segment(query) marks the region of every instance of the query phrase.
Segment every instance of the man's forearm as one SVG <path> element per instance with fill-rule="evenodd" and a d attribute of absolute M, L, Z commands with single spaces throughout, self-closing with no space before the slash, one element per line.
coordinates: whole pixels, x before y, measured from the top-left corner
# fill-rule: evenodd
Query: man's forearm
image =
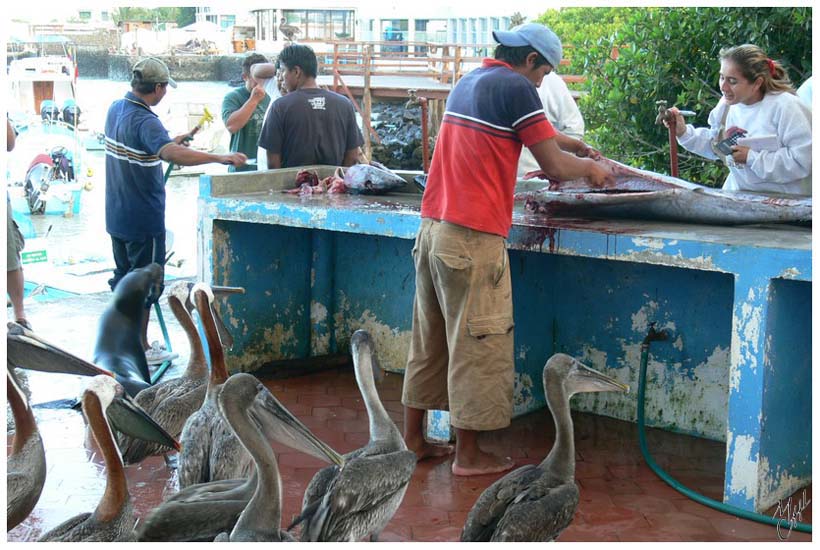
<path fill-rule="evenodd" d="M 196 150 L 183 146 L 172 143 L 164 147 L 160 152 L 160 158 L 166 161 L 182 166 L 193 166 L 210 163 L 223 163 L 223 155 L 216 155 Z"/>
<path fill-rule="evenodd" d="M 230 134 L 234 134 L 240 131 L 248 122 L 253 114 L 258 102 L 254 103 L 252 98 L 249 98 L 243 105 L 229 116 L 225 123 L 226 128 Z"/>
<path fill-rule="evenodd" d="M 281 154 L 277 153 L 269 152 L 271 151 L 266 150 L 266 154 L 267 162 L 268 169 L 277 169 L 281 168 Z"/>

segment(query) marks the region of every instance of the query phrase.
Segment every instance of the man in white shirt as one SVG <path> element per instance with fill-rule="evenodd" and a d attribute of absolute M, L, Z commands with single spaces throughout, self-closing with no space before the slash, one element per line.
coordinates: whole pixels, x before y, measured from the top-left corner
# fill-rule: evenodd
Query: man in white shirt
<path fill-rule="evenodd" d="M 540 86 L 537 90 L 538 94 L 541 99 L 547 118 L 557 131 L 567 136 L 582 141 L 585 127 L 582 115 L 564 80 L 553 71 L 544 77 Z M 528 172 L 540 169 L 529 149 L 523 148 L 518 167 L 518 177 L 520 178 Z"/>
<path fill-rule="evenodd" d="M 259 63 L 251 66 L 251 76 L 262 84 L 266 92 L 271 99 L 264 116 L 266 120 L 274 101 L 283 95 L 281 88 L 281 75 L 277 71 L 275 63 Z M 267 170 L 267 150 L 261 147 L 257 147 L 257 170 Z"/>

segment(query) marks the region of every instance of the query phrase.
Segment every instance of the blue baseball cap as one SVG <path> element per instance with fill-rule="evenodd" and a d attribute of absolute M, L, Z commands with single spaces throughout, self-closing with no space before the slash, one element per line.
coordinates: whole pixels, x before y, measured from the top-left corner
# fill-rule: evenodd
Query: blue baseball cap
<path fill-rule="evenodd" d="M 513 28 L 508 31 L 493 31 L 493 37 L 499 44 L 509 47 L 531 46 L 546 59 L 553 68 L 557 68 L 562 58 L 562 47 L 560 39 L 551 29 L 543 25 L 535 23 L 527 23 Z"/>

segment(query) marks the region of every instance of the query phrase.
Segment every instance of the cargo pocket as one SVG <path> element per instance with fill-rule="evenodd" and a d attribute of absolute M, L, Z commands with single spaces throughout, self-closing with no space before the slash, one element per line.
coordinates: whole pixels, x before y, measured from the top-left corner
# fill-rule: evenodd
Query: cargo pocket
<path fill-rule="evenodd" d="M 481 340 L 491 335 L 504 335 L 510 332 L 514 327 L 513 317 L 507 315 L 495 316 L 476 316 L 468 319 L 467 326 L 469 334 L 476 339 Z"/>

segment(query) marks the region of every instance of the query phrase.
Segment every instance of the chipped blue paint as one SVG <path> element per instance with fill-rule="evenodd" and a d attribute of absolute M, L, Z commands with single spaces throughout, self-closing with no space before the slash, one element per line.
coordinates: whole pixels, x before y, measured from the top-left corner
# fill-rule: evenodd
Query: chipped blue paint
<path fill-rule="evenodd" d="M 764 508 L 785 491 L 810 483 L 810 439 L 803 431 L 811 420 L 810 359 L 811 233 L 805 229 L 707 227 L 634 221 L 542 220 L 516 210 L 509 240 L 516 328 L 515 416 L 544 406 L 541 372 L 545 360 L 555 352 L 566 352 L 627 383 L 636 384 L 640 343 L 651 322 L 670 333 L 671 340 L 652 344 L 647 393 L 647 421 L 650 425 L 727 442 L 724 500 L 746 508 Z M 330 349 L 344 350 L 351 331 L 364 326 L 377 328 L 392 370 L 404 368 L 411 324 L 414 277 L 410 253 L 419 223 L 419 195 L 294 197 L 276 192 L 211 196 L 212 181 L 233 176 L 203 176 L 200 181 L 201 277 L 219 283 L 245 286 L 249 293 L 232 302 L 232 325 L 241 328 L 231 359 L 249 370 L 272 358 L 313 356 Z M 623 395 L 598 394 L 574 398 L 573 407 L 628 420 L 635 420 L 635 394 Z M 441 439 L 450 437 L 449 416 L 441 410 L 429 415 L 428 436 Z"/>

